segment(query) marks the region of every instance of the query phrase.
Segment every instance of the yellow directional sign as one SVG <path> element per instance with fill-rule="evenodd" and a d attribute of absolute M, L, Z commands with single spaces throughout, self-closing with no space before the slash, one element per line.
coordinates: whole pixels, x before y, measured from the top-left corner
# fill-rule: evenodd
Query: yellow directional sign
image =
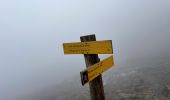
<path fill-rule="evenodd" d="M 114 65 L 114 61 L 113 56 L 111 56 L 107 58 L 100 62 L 96 64 L 91 66 L 92 67 L 89 67 L 85 70 L 81 72 L 80 72 L 82 84 L 83 85 L 90 81 L 94 79 L 102 73 Z"/>
<path fill-rule="evenodd" d="M 104 41 L 99 41 L 83 42 L 67 43 L 65 43 L 63 44 L 64 54 L 113 54 L 112 45 L 112 41 L 110 40 L 106 40 Z"/>

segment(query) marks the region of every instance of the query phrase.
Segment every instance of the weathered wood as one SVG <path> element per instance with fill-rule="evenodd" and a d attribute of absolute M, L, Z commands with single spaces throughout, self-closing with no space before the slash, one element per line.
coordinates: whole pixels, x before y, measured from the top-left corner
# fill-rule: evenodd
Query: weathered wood
<path fill-rule="evenodd" d="M 102 75 L 99 75 L 99 76 L 95 78 L 95 79 L 90 82 L 89 81 L 90 90 L 91 100 L 105 100 L 104 90 L 103 85 L 102 79 Z M 88 67 L 97 63 L 100 62 L 100 59 L 99 59 L 97 54 L 84 54 L 86 66 L 88 69 Z M 88 36 L 84 36 L 80 37 L 81 41 L 81 42 L 92 41 L 96 41 L 96 39 L 95 35 L 86 35 Z"/>

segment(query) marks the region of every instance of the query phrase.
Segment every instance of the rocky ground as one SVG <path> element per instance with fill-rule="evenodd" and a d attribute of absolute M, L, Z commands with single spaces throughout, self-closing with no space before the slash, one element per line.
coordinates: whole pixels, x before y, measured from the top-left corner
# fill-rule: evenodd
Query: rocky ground
<path fill-rule="evenodd" d="M 170 64 L 169 59 L 165 58 L 167 59 L 155 60 L 145 60 L 138 62 L 135 63 L 137 64 L 131 64 L 135 62 L 132 61 L 120 66 L 119 65 L 114 68 L 113 68 L 103 75 L 103 80 L 106 99 L 107 100 L 170 100 Z M 82 86 L 81 85 L 79 76 L 78 76 L 72 81 L 66 82 L 60 85 L 61 86 L 56 86 L 57 88 L 52 87 L 45 91 L 35 95 L 29 99 L 27 100 L 90 100 L 89 87 L 88 85 Z"/>
<path fill-rule="evenodd" d="M 139 69 L 138 67 L 134 68 L 130 68 L 127 70 L 122 72 L 122 73 L 115 75 L 109 83 L 107 84 L 105 89 L 107 90 L 106 93 L 107 100 L 170 100 L 170 63 L 165 63 L 161 64 L 158 64 L 160 65 L 141 67 Z"/>

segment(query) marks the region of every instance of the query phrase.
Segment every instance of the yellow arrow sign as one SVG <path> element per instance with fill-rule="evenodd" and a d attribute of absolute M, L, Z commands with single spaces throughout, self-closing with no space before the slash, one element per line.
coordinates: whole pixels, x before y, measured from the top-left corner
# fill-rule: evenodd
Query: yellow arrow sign
<path fill-rule="evenodd" d="M 83 85 L 90 81 L 94 79 L 102 73 L 113 66 L 114 65 L 114 61 L 113 56 L 111 56 L 98 63 L 90 67 L 89 67 L 85 70 L 81 72 L 80 72 L 82 84 Z"/>
<path fill-rule="evenodd" d="M 110 40 L 106 40 L 104 41 L 98 41 L 86 42 L 82 42 L 68 43 L 64 43 L 63 46 L 64 50 L 64 54 L 113 54 L 112 45 L 112 41 Z"/>

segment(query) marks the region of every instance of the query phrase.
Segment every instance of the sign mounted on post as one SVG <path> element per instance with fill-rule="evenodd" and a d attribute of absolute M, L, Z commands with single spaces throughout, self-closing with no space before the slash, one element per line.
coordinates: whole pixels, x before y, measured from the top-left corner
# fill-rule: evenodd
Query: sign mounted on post
<path fill-rule="evenodd" d="M 112 43 L 112 41 L 110 40 L 107 40 L 103 41 L 98 41 L 82 42 L 68 43 L 64 43 L 63 46 L 64 50 L 64 54 L 113 54 Z"/>
<path fill-rule="evenodd" d="M 107 58 L 100 62 L 93 65 L 89 67 L 85 70 L 80 72 L 82 85 L 83 85 L 91 81 L 101 74 L 102 73 L 110 68 L 114 65 L 114 61 L 113 56 L 111 56 Z"/>
<path fill-rule="evenodd" d="M 63 43 L 64 54 L 84 54 L 84 55 L 86 66 L 87 69 L 84 70 L 80 72 L 82 85 L 86 84 L 86 83 L 90 82 L 89 86 L 90 88 L 91 100 L 105 100 L 104 90 L 103 85 L 102 76 L 101 74 L 105 71 L 112 67 L 114 64 L 114 60 L 113 55 L 101 61 L 100 62 L 100 57 L 99 59 L 98 54 L 113 54 L 112 41 L 113 40 L 97 41 L 96 42 L 96 38 L 95 34 L 90 35 L 82 36 L 80 38 L 81 42 L 65 43 Z"/>

